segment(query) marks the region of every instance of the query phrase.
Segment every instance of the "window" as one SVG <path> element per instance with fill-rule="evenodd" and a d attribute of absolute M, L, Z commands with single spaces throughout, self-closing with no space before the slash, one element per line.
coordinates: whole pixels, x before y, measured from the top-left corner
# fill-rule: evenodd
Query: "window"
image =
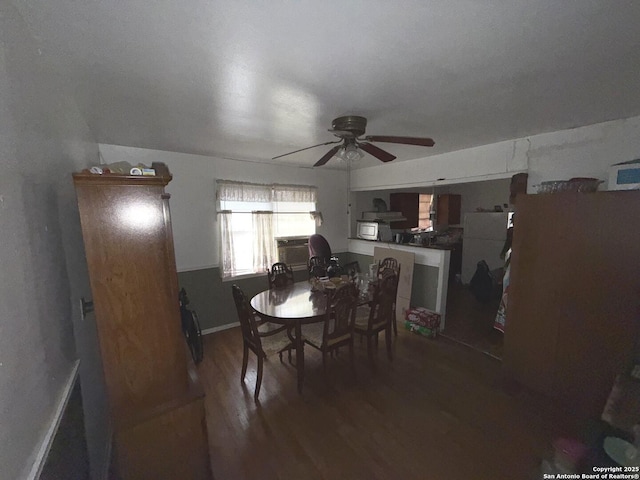
<path fill-rule="evenodd" d="M 423 229 L 429 229 L 432 227 L 432 223 L 430 214 L 432 206 L 432 200 L 433 196 L 430 194 L 420 194 L 419 197 L 418 220 L 418 228 Z"/>
<path fill-rule="evenodd" d="M 263 272 L 277 261 L 276 238 L 300 236 L 308 236 L 315 233 L 315 223 L 317 188 L 310 186 L 286 185 L 264 185 L 218 180 L 217 185 L 217 197 L 220 223 L 221 247 L 220 255 L 223 278 L 247 274 Z"/>

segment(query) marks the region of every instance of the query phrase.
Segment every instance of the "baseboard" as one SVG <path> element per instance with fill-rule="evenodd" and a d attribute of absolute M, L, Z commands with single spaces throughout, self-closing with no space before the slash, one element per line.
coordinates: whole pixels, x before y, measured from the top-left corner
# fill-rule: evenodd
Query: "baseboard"
<path fill-rule="evenodd" d="M 36 454 L 34 462 L 26 478 L 29 480 L 37 480 L 40 476 L 47 459 L 51 446 L 56 434 L 63 416 L 74 386 L 77 379 L 80 360 L 76 360 L 60 395 L 57 406 L 49 426 L 43 437 Z"/>
<path fill-rule="evenodd" d="M 206 335 L 214 333 L 232 328 L 239 326 L 240 324 L 239 322 L 236 322 L 228 324 L 202 330 L 201 333 L 202 335 Z"/>

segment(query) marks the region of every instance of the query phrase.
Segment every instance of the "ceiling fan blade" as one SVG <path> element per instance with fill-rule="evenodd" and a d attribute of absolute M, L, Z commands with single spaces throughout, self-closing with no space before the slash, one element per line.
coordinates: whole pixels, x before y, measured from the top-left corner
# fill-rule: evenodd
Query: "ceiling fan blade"
<path fill-rule="evenodd" d="M 327 163 L 338 151 L 341 147 L 339 146 L 335 146 L 324 155 L 319 161 L 314 164 L 314 167 L 321 166 Z M 334 143 L 336 142 L 331 142 Z"/>
<path fill-rule="evenodd" d="M 368 143 L 358 143 L 358 145 L 361 149 L 377 158 L 383 162 L 388 162 L 397 158 L 395 156 L 383 150 L 378 147 Z"/>
<path fill-rule="evenodd" d="M 341 140 L 337 140 L 339 141 L 331 141 L 322 143 L 308 147 L 297 150 L 290 152 L 274 157 L 272 157 L 272 161 L 273 160 L 289 155 L 303 151 L 320 146 L 331 144 L 340 143 L 343 141 Z"/>
<path fill-rule="evenodd" d="M 364 140 L 375 142 L 382 142 L 404 144 L 423 146 L 427 147 L 431 147 L 435 145 L 434 140 L 430 138 L 408 137 L 394 136 L 366 136 Z"/>

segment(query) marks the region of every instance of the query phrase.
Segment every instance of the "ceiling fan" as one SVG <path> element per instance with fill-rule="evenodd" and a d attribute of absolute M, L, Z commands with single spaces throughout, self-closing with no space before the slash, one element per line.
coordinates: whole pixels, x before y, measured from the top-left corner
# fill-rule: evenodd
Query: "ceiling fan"
<path fill-rule="evenodd" d="M 366 130 L 367 118 L 359 116 L 352 115 L 335 118 L 332 122 L 332 128 L 328 130 L 340 140 L 326 142 L 290 152 L 272 158 L 276 159 L 323 145 L 338 144 L 332 148 L 314 164 L 314 167 L 325 165 L 333 156 L 338 155 L 348 160 L 359 158 L 361 154 L 358 149 L 365 151 L 383 162 L 388 162 L 394 160 L 395 156 L 369 142 L 381 142 L 414 145 L 429 147 L 434 146 L 435 142 L 430 138 L 391 136 L 363 136 Z"/>

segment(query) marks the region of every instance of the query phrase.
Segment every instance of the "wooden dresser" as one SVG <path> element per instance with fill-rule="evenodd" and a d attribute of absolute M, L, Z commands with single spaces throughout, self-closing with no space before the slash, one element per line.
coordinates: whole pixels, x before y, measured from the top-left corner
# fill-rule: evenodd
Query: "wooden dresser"
<path fill-rule="evenodd" d="M 157 177 L 113 175 L 98 175 L 79 173 L 73 175 L 78 202 L 102 359 L 114 436 L 114 460 L 119 477 L 123 479 L 211 479 L 203 394 L 181 330 L 178 297 L 178 286 L 168 195 L 164 190 L 172 176 Z"/>

